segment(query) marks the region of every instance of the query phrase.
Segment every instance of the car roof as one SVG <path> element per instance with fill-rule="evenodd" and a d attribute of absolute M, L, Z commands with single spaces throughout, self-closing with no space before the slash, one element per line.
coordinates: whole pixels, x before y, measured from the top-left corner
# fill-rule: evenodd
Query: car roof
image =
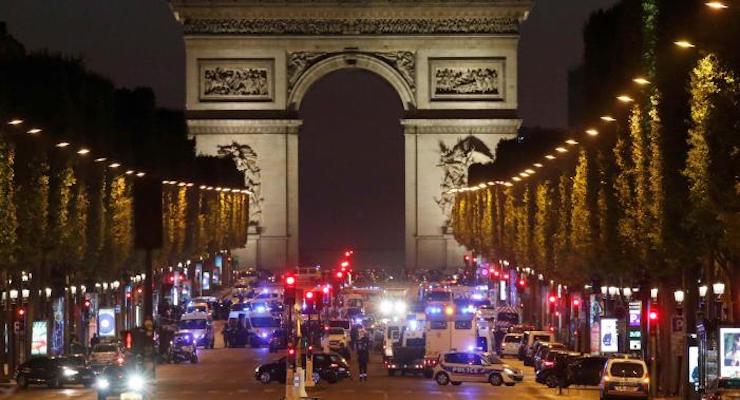
<path fill-rule="evenodd" d="M 646 366 L 646 364 L 643 360 L 632 358 L 623 358 L 619 357 L 621 358 L 611 358 L 607 360 L 607 363 L 610 364 L 618 362 L 627 363 L 639 364 L 645 366 Z"/>

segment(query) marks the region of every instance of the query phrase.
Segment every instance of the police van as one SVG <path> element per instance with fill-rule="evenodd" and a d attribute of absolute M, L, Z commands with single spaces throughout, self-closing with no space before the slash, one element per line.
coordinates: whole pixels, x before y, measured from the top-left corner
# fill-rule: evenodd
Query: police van
<path fill-rule="evenodd" d="M 483 352 L 459 351 L 454 350 L 442 354 L 439 361 L 434 369 L 433 376 L 436 382 L 440 385 L 446 385 L 450 383 L 454 385 L 459 385 L 463 382 L 478 382 L 483 383 L 487 382 L 495 386 L 500 386 L 504 384 L 508 386 L 512 386 L 523 380 L 523 374 L 520 370 L 502 362 L 498 357 L 492 354 Z"/>

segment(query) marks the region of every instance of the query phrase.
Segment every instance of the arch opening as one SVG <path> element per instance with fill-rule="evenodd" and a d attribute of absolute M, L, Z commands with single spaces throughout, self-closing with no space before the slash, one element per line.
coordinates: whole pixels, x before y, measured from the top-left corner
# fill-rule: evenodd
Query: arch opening
<path fill-rule="evenodd" d="M 333 267 L 344 249 L 351 248 L 355 250 L 355 265 L 398 268 L 404 264 L 404 229 L 405 225 L 404 190 L 404 139 L 400 123 L 404 110 L 400 96 L 394 87 L 383 77 L 363 69 L 349 68 L 329 72 L 313 83 L 302 99 L 299 115 L 303 122 L 299 135 L 299 249 L 301 265 L 322 265 Z"/>

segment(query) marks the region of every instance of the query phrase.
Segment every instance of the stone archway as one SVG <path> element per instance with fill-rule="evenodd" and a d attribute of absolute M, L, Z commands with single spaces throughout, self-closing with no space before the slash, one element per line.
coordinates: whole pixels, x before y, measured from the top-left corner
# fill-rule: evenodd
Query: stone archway
<path fill-rule="evenodd" d="M 313 83 L 332 71 L 348 68 L 366 69 L 384 78 L 399 93 L 404 109 L 403 127 L 405 148 L 405 212 L 406 264 L 408 268 L 458 266 L 464 250 L 453 240 L 448 224 L 451 196 L 444 194 L 448 188 L 465 184 L 469 164 L 492 160 L 497 141 L 515 135 L 521 122 L 517 117 L 517 48 L 519 23 L 528 16 L 531 0 L 394 1 L 368 0 L 364 2 L 287 0 L 272 2 L 253 0 L 171 0 L 172 8 L 184 28 L 186 48 L 186 101 L 188 124 L 199 153 L 237 157 L 254 192 L 250 215 L 251 229 L 243 259 L 246 265 L 277 269 L 298 264 L 298 139 L 301 122 L 296 116 L 302 99 Z"/>
<path fill-rule="evenodd" d="M 344 69 L 361 69 L 373 72 L 388 82 L 396 91 L 401 99 L 404 110 L 415 109 L 415 100 L 412 87 L 413 83 L 414 60 L 413 53 L 409 52 L 361 53 L 349 51 L 345 51 L 333 54 L 301 52 L 297 57 L 305 57 L 299 66 L 289 63 L 294 69 L 295 85 L 291 88 L 287 106 L 291 110 L 298 110 L 305 95 L 314 83 L 332 72 Z"/>

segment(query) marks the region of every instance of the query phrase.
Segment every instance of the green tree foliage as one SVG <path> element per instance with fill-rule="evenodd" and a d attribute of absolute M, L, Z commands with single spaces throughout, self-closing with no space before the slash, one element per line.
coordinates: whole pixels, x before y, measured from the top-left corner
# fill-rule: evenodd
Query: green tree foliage
<path fill-rule="evenodd" d="M 15 259 L 16 235 L 16 231 L 18 224 L 14 199 L 15 194 L 14 177 L 14 159 L 15 155 L 13 147 L 6 141 L 0 138 L 0 258 L 4 268 L 12 267 Z"/>
<path fill-rule="evenodd" d="M 738 138 L 740 101 L 740 84 L 736 75 L 728 70 L 715 55 L 710 54 L 699 61 L 691 74 L 690 86 L 691 98 L 691 124 L 689 132 L 689 149 L 685 172 L 689 185 L 690 210 L 687 216 L 687 223 L 693 236 L 695 245 L 699 250 L 710 273 L 716 268 L 723 269 L 726 274 L 736 265 L 738 259 L 740 223 L 740 202 L 739 198 L 740 188 L 737 178 L 740 174 L 740 142 Z"/>

